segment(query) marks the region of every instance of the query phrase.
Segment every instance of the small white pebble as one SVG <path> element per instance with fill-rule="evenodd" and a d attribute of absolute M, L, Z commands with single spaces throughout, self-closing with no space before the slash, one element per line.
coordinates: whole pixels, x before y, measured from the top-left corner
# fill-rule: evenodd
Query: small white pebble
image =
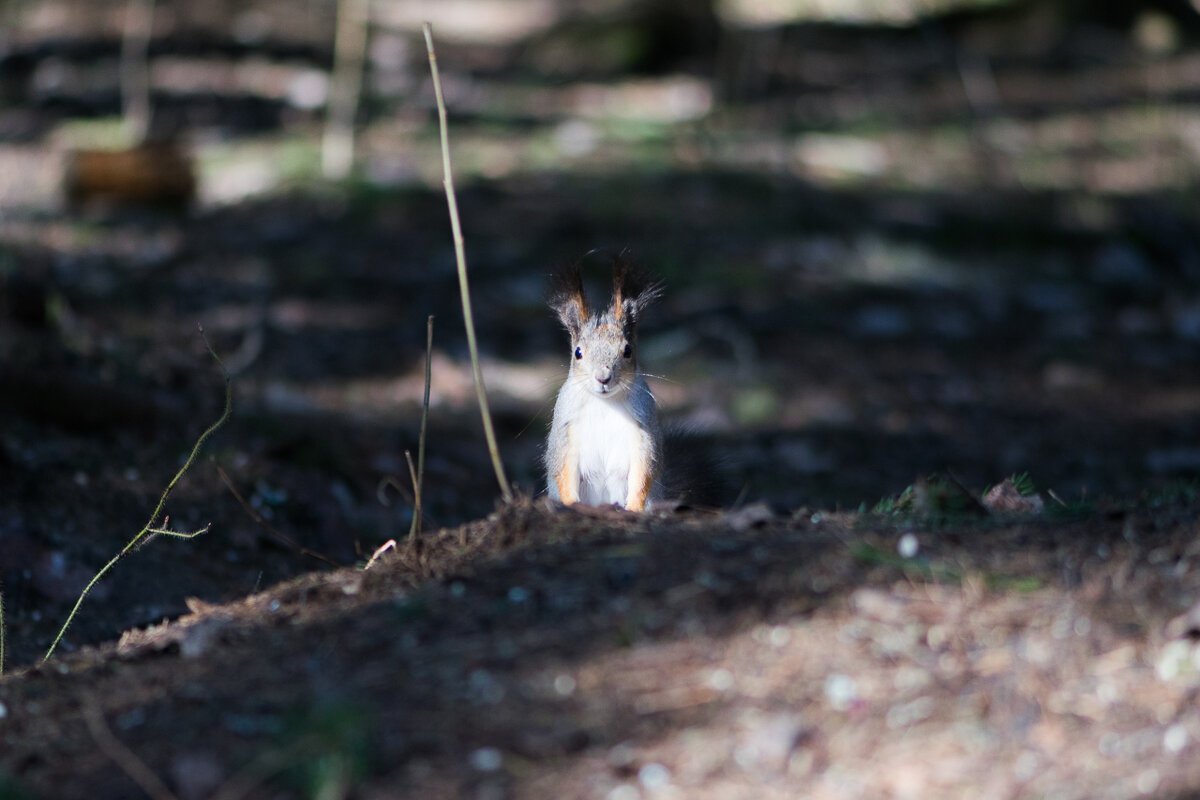
<path fill-rule="evenodd" d="M 1136 786 L 1139 792 L 1143 794 L 1148 794 L 1154 792 L 1158 787 L 1160 781 L 1159 772 L 1155 769 L 1148 769 L 1139 774 L 1136 781 Z"/>
<path fill-rule="evenodd" d="M 528 591 L 522 587 L 517 586 L 510 588 L 507 595 L 509 602 L 516 604 L 522 603 L 528 598 Z"/>
<path fill-rule="evenodd" d="M 485 772 L 494 772 L 502 767 L 503 757 L 501 753 L 498 749 L 491 747 L 484 747 L 476 750 L 471 753 L 469 759 L 471 766 L 478 771 Z"/>
<path fill-rule="evenodd" d="M 218 639 L 221 631 L 227 624 L 224 620 L 208 619 L 207 620 L 194 624 L 185 629 L 183 637 L 179 643 L 180 656 L 186 659 L 194 659 L 202 657 L 211 651 L 212 646 Z"/>
<path fill-rule="evenodd" d="M 886 715 L 886 723 L 890 729 L 905 728 L 920 722 L 929 717 L 934 709 L 934 701 L 928 697 L 919 697 L 909 702 L 897 705 L 891 708 Z"/>
<path fill-rule="evenodd" d="M 734 748 L 733 757 L 736 764 L 743 770 L 749 770 L 753 768 L 759 759 L 758 749 L 751 745 L 740 745 Z"/>
<path fill-rule="evenodd" d="M 708 685 L 716 691 L 725 692 L 732 688 L 734 684 L 734 677 L 731 671 L 723 668 L 720 668 L 713 671 L 710 675 L 708 681 Z"/>
<path fill-rule="evenodd" d="M 1091 623 L 1089 618 L 1082 616 L 1075 619 L 1073 626 L 1074 633 L 1078 637 L 1086 637 L 1091 629 Z"/>
<path fill-rule="evenodd" d="M 505 688 L 488 670 L 480 668 L 472 671 L 468 677 L 468 685 L 478 696 L 480 700 L 486 704 L 493 705 L 503 700 L 506 692 Z"/>
<path fill-rule="evenodd" d="M 791 638 L 791 631 L 785 626 L 779 625 L 771 627 L 768 637 L 768 642 L 773 646 L 778 648 L 787 644 Z"/>
<path fill-rule="evenodd" d="M 581 119 L 568 119 L 557 126 L 553 132 L 553 139 L 559 151 L 564 155 L 570 157 L 581 157 L 587 155 L 597 148 L 601 140 L 601 136 L 594 125 Z"/>
<path fill-rule="evenodd" d="M 895 672 L 892 683 L 896 691 L 903 692 L 924 688 L 932 682 L 933 678 L 928 669 L 914 666 L 901 666 Z"/>
<path fill-rule="evenodd" d="M 1163 741 L 1163 746 L 1166 751 L 1173 755 L 1180 753 L 1186 746 L 1188 742 L 1188 733 L 1185 727 L 1179 723 L 1170 726 L 1164 734 Z"/>
<path fill-rule="evenodd" d="M 925 633 L 925 644 L 928 644 L 930 650 L 941 650 L 946 643 L 950 641 L 950 632 L 948 627 L 943 625 L 929 625 L 929 633 Z"/>
<path fill-rule="evenodd" d="M 1023 752 L 1017 759 L 1013 766 L 1014 775 L 1018 781 L 1026 781 L 1032 778 L 1036 771 L 1038 763 L 1037 757 L 1033 753 L 1027 752 Z"/>
<path fill-rule="evenodd" d="M 638 772 L 638 780 L 641 785 L 649 790 L 655 790 L 664 788 L 670 784 L 671 776 L 670 772 L 666 767 L 658 763 L 652 762 L 642 766 Z"/>
<path fill-rule="evenodd" d="M 573 677 L 565 673 L 561 673 L 554 678 L 553 684 L 555 692 L 559 695 L 564 697 L 569 696 L 574 693 L 577 684 Z"/>
<path fill-rule="evenodd" d="M 1184 640 L 1173 640 L 1164 646 L 1156 663 L 1156 672 L 1158 679 L 1165 682 L 1172 680 L 1178 676 L 1187 668 L 1191 655 L 1191 644 Z"/>
<path fill-rule="evenodd" d="M 833 708 L 838 711 L 846 710 L 858 698 L 856 681 L 847 675 L 835 674 L 828 675 L 824 682 L 825 695 Z"/>
<path fill-rule="evenodd" d="M 919 541 L 916 535 L 911 533 L 905 533 L 900 539 L 898 543 L 897 550 L 900 556 L 907 559 L 915 557 L 919 550 Z"/>
<path fill-rule="evenodd" d="M 224 768 L 211 753 L 197 752 L 184 754 L 175 758 L 170 765 L 170 773 L 174 783 L 183 798 L 207 798 L 215 795 L 224 778 Z"/>
<path fill-rule="evenodd" d="M 607 754 L 607 762 L 613 769 L 624 771 L 630 770 L 637 760 L 637 754 L 632 745 L 626 742 L 622 742 L 612 747 Z"/>

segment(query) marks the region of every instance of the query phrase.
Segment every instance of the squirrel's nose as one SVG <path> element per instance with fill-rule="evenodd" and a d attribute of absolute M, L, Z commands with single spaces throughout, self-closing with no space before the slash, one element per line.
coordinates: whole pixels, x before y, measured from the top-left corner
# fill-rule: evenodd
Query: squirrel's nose
<path fill-rule="evenodd" d="M 597 370 L 594 374 L 595 379 L 601 384 L 605 385 L 609 384 L 612 378 L 612 369 L 605 369 L 603 370 Z"/>

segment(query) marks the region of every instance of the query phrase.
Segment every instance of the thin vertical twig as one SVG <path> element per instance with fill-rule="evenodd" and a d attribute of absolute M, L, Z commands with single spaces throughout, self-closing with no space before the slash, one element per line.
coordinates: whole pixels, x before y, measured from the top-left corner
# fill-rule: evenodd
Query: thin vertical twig
<path fill-rule="evenodd" d="M 369 0 L 339 0 L 337 4 L 337 18 L 334 51 L 334 65 L 330 83 L 326 123 L 322 144 L 322 169 L 326 179 L 337 180 L 345 178 L 353 166 L 355 145 L 354 136 L 354 125 L 361 93 L 370 11 Z"/>
<path fill-rule="evenodd" d="M 124 132 L 131 147 L 143 144 L 149 131 L 150 119 L 150 79 L 148 59 L 149 44 L 152 34 L 155 0 L 128 0 L 126 7 L 119 70 Z"/>
<path fill-rule="evenodd" d="M 453 183 L 448 134 L 447 117 L 437 64 L 431 25 L 426 22 L 423 27 L 438 112 L 444 175 L 444 184 L 452 229 L 465 327 L 473 370 L 475 387 L 489 452 L 503 500 L 511 503 L 512 493 L 501 460 L 486 396 L 486 391 L 479 360 L 470 298 L 463 238 Z"/>
<path fill-rule="evenodd" d="M 414 539 L 417 530 L 419 526 L 419 520 L 421 512 L 421 496 L 417 471 L 412 456 L 411 451 L 406 449 L 404 453 L 408 468 L 411 482 L 414 490 L 414 501 L 413 518 L 409 533 L 409 543 L 411 544 Z"/>
<path fill-rule="evenodd" d="M 414 503 L 414 515 L 409 534 L 410 540 L 420 531 L 422 519 L 422 497 L 426 436 L 431 383 L 431 366 L 434 316 L 430 314 L 427 319 L 427 341 L 425 367 L 425 377 L 423 403 L 418 445 L 418 457 L 414 483 L 415 498 Z"/>

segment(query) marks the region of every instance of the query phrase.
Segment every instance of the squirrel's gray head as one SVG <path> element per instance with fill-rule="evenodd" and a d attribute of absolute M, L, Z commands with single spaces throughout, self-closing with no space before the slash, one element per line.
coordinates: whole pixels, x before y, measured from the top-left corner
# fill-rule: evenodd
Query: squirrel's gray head
<path fill-rule="evenodd" d="M 622 252 L 612 259 L 612 295 L 608 304 L 601 312 L 592 311 L 583 288 L 582 262 L 576 262 L 553 275 L 548 301 L 571 336 L 571 379 L 581 381 L 587 389 L 598 395 L 620 394 L 637 373 L 637 325 L 645 309 L 661 295 L 661 285 L 633 264 L 627 253 Z"/>

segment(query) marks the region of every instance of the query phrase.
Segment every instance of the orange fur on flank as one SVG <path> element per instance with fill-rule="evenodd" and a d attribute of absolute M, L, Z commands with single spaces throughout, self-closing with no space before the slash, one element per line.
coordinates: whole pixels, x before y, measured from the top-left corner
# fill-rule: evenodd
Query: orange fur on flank
<path fill-rule="evenodd" d="M 572 504 L 579 501 L 579 483 L 578 456 L 574 453 L 577 449 L 577 444 L 573 429 L 569 426 L 567 432 L 568 449 L 569 455 L 563 462 L 561 469 L 555 477 L 561 500 L 564 504 Z"/>

